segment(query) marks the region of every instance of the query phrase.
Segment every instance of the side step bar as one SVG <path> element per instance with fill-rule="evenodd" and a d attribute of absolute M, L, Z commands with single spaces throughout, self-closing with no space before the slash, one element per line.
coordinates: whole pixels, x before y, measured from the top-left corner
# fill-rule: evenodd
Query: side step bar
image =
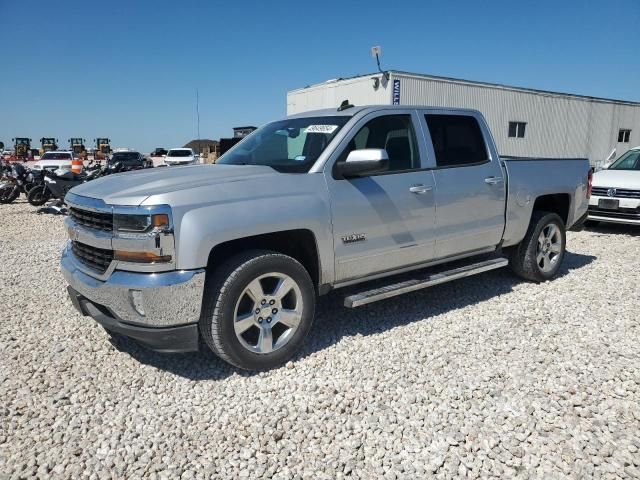
<path fill-rule="evenodd" d="M 451 281 L 507 266 L 509 262 L 506 258 L 494 258 L 485 261 L 456 268 L 450 270 L 432 274 L 423 279 L 413 279 L 362 292 L 345 297 L 344 302 L 344 306 L 348 308 L 353 308 L 396 296 L 406 293 L 415 291 Z"/>

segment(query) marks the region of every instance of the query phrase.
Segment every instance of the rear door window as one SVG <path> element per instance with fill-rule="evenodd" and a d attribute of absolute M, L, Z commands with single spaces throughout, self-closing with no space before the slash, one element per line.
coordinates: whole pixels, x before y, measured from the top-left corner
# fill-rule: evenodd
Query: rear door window
<path fill-rule="evenodd" d="M 438 167 L 455 167 L 485 163 L 489 160 L 488 154 L 480 126 L 474 116 L 464 115 L 425 114 L 425 117 L 432 141 Z"/>

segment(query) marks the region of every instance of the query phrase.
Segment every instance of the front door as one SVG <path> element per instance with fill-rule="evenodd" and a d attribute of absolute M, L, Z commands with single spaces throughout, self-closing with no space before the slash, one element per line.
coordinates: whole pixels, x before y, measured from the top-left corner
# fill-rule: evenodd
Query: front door
<path fill-rule="evenodd" d="M 388 112 L 377 112 L 361 119 L 353 129 L 353 133 L 344 140 L 337 161 L 344 161 L 350 151 L 365 148 L 385 148 L 389 157 L 389 171 L 361 178 L 342 179 L 336 178 L 333 162 L 328 164 L 325 172 L 330 192 L 334 239 L 336 282 L 342 282 L 431 260 L 434 255 L 434 218 L 435 210 L 433 173 L 429 170 L 422 170 L 422 160 L 426 155 L 426 150 L 421 136 L 416 135 L 417 116 L 415 111 L 394 110 L 392 114 Z"/>

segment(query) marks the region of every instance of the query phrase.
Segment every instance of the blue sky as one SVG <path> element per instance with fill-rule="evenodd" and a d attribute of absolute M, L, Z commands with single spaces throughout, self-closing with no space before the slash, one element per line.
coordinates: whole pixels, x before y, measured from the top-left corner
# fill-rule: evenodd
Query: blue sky
<path fill-rule="evenodd" d="M 65 147 L 69 137 L 111 137 L 113 146 L 125 146 L 147 152 L 156 146 L 178 146 L 196 137 L 195 90 L 200 90 L 201 138 L 229 137 L 233 126 L 260 124 L 286 114 L 286 91 L 329 79 L 369 73 L 376 69 L 368 51 L 372 45 L 382 45 L 384 68 L 575 93 L 640 101 L 640 0 L 492 1 L 457 0 L 447 1 L 363 1 L 275 2 L 246 0 L 237 2 L 117 0 L 107 2 L 0 0 L 0 57 L 0 140 L 9 143 L 14 136 L 56 136 Z"/>

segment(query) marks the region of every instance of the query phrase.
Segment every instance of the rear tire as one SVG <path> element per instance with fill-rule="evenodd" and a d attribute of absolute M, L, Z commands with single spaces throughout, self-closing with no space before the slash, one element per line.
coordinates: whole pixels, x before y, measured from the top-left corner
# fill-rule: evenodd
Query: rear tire
<path fill-rule="evenodd" d="M 46 190 L 45 186 L 39 185 L 34 187 L 28 192 L 27 199 L 30 204 L 34 206 L 42 206 L 50 199 L 50 195 L 48 190 Z"/>
<path fill-rule="evenodd" d="M 300 349 L 312 325 L 315 307 L 315 291 L 313 283 L 306 269 L 296 259 L 276 252 L 264 250 L 253 250 L 233 257 L 215 270 L 208 272 L 204 292 L 203 309 L 199 325 L 202 338 L 212 351 L 225 361 L 239 368 L 250 370 L 266 370 L 284 364 Z"/>
<path fill-rule="evenodd" d="M 564 222 L 556 213 L 542 211 L 534 211 L 527 231 L 521 243 L 513 248 L 510 253 L 510 265 L 515 274 L 529 281 L 542 282 L 549 280 L 556 275 L 564 258 L 566 243 L 566 234 Z"/>

